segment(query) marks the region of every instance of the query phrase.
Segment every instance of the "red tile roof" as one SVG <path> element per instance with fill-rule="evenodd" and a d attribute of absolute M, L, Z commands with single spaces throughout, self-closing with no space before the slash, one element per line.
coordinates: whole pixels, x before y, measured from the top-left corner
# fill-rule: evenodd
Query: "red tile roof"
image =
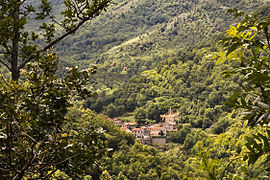
<path fill-rule="evenodd" d="M 140 131 L 138 130 L 142 130 L 139 128 L 133 128 L 132 131 L 135 130 Z"/>
<path fill-rule="evenodd" d="M 153 127 L 150 129 L 157 130 L 162 130 L 164 128 L 162 127 Z"/>

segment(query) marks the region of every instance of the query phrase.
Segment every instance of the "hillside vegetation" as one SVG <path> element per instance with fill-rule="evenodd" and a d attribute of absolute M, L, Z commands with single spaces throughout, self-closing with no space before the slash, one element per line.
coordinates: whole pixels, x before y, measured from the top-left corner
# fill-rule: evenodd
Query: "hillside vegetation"
<path fill-rule="evenodd" d="M 270 179 L 269 144 L 270 140 L 269 119 L 270 115 L 269 66 L 269 19 L 259 23 L 265 17 L 270 15 L 270 0 L 264 0 L 130 0 L 115 0 L 115 4 L 109 6 L 106 11 L 94 18 L 81 29 L 55 45 L 46 52 L 43 58 L 27 64 L 26 68 L 22 68 L 23 75 L 19 85 L 12 81 L 7 83 L 4 77 L 10 75 L 2 64 L 1 69 L 1 90 L 0 118 L 8 122 L 11 117 L 16 117 L 12 123 L 16 128 L 16 135 L 13 139 L 19 142 L 14 150 L 9 145 L 9 150 L 16 155 L 16 149 L 19 153 L 13 164 L 24 168 L 24 159 L 35 168 L 33 172 L 25 174 L 24 178 L 35 178 L 42 169 L 42 176 L 54 179 L 69 179 L 76 178 L 83 179 L 112 180 L 143 179 L 147 180 L 196 179 Z M 166 114 L 169 109 L 179 113 L 180 119 L 177 119 L 177 127 L 166 135 L 167 144 L 158 145 L 144 145 L 130 133 L 124 131 L 115 125 L 112 118 L 128 121 L 135 121 L 144 126 L 162 122 L 161 115 Z M 48 150 L 43 150 L 52 154 L 48 159 L 47 168 L 43 170 L 38 163 L 45 161 L 38 149 L 49 146 Z M 59 14 L 64 8 L 63 2 L 51 0 L 53 14 Z M 27 28 L 41 34 L 43 30 L 37 27 L 35 20 L 30 19 Z M 5 124 L 0 125 L 0 141 L 9 144 L 9 139 L 5 138 Z M 45 134 L 41 143 L 33 138 L 40 131 Z M 27 160 L 34 155 L 41 156 L 40 161 Z M 245 14 L 259 13 L 255 21 L 252 16 L 242 16 Z M 40 6 L 40 1 L 30 0 L 34 7 Z M 37 40 L 37 45 L 45 45 L 43 37 Z M 13 176 L 7 169 L 0 169 L 9 177 Z M 11 159 L 5 148 L 1 148 L 7 158 Z M 13 170 L 7 162 L 6 166 L 16 173 L 25 172 Z M 60 162 L 49 165 L 57 157 Z M 61 125 L 54 130 L 54 121 Z M 47 132 L 51 132 L 57 134 L 53 138 Z M 56 25 L 57 33 L 61 34 L 60 28 Z M 58 147 L 59 156 L 53 152 Z M 16 127 L 22 121 L 23 128 Z M 18 97 L 12 98 L 15 93 L 20 93 Z M 23 131 L 35 132 L 29 135 Z M 227 13 L 228 8 L 235 13 Z M 64 18 L 60 14 L 56 19 Z"/>
<path fill-rule="evenodd" d="M 231 14 L 226 13 L 227 8 L 242 8 L 246 11 L 251 10 L 255 11 L 262 6 L 263 1 L 241 1 L 237 2 L 219 1 L 146 1 L 133 1 L 127 2 L 121 1 L 109 12 L 100 17 L 88 27 L 86 31 L 80 31 L 85 35 L 70 38 L 70 43 L 73 39 L 77 43 L 65 47 L 66 40 L 62 44 L 67 50 L 82 47 L 84 59 L 76 55 L 72 56 L 74 63 L 85 64 L 93 63 L 97 64 L 99 70 L 92 83 L 94 89 L 98 89 L 96 96 L 86 101 L 85 106 L 99 113 L 101 112 L 113 117 L 121 116 L 142 108 L 145 112 L 145 118 L 154 119 L 160 115 L 153 116 L 147 113 L 152 109 L 161 114 L 166 113 L 169 108 L 178 109 L 181 114 L 181 122 L 191 123 L 193 127 L 208 128 L 221 117 L 225 116 L 229 110 L 224 106 L 224 102 L 229 96 L 230 90 L 234 89 L 241 80 L 237 75 L 229 81 L 224 81 L 220 73 L 231 65 L 215 66 L 215 61 L 209 55 L 220 50 L 218 40 L 223 37 L 226 28 L 234 22 Z M 93 36 L 87 36 L 89 30 Z M 105 41 L 106 37 L 114 41 Z M 90 42 L 86 47 L 86 41 Z"/>

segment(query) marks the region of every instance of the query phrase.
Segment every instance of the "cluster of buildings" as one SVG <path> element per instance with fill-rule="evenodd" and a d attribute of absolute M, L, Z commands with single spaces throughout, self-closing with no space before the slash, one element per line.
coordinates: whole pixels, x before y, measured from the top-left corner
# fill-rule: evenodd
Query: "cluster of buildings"
<path fill-rule="evenodd" d="M 161 115 L 162 121 L 162 123 L 155 124 L 142 126 L 138 127 L 137 123 L 135 122 L 123 122 L 117 119 L 113 119 L 115 125 L 121 127 L 121 129 L 127 132 L 131 133 L 144 144 L 166 144 L 167 137 L 169 132 L 178 130 L 177 129 L 177 125 L 176 120 L 180 118 L 178 112 L 174 113 L 171 108 L 168 113 L 168 115 Z"/>

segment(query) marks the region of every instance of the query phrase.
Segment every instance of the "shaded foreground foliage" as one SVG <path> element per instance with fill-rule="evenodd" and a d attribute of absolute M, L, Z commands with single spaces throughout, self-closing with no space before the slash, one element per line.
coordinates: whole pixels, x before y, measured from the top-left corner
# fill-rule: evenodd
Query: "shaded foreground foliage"
<path fill-rule="evenodd" d="M 37 179 L 50 177 L 55 171 L 60 170 L 73 177 L 80 177 L 96 166 L 96 161 L 106 154 L 107 150 L 104 141 L 101 141 L 102 137 L 102 133 L 97 130 L 93 124 L 89 123 L 85 126 L 79 125 L 70 127 L 64 126 L 67 122 L 66 115 L 70 106 L 72 105 L 71 100 L 76 94 L 77 97 L 88 97 L 92 92 L 83 87 L 89 82 L 90 75 L 94 72 L 94 67 L 79 72 L 78 67 L 69 68 L 67 74 L 61 79 L 56 77 L 55 73 L 57 69 L 57 57 L 53 54 L 48 54 L 37 61 L 28 64 L 24 73 L 24 80 L 16 82 L 7 80 L 1 76 L 0 91 L 0 99 L 1 103 L 0 108 L 0 143 L 1 147 L 0 152 L 0 177 L 6 179 L 13 179 L 32 178 Z"/>
<path fill-rule="evenodd" d="M 68 36 L 76 32 L 82 25 L 96 17 L 102 12 L 111 4 L 111 0 L 65 0 L 61 2 L 62 8 L 58 11 L 51 4 L 56 2 L 51 2 L 47 0 L 42 0 L 22 1 L 24 0 L 10 1 L 4 0 L 0 2 L 0 23 L 1 27 L 0 36 L 0 59 L 1 67 L 9 72 L 3 75 L 1 71 L 0 80 L 0 143 L 1 147 L 0 154 L 0 177 L 4 179 L 15 179 L 30 178 L 37 179 L 48 178 L 54 174 L 54 172 L 61 170 L 73 178 L 79 178 L 90 171 L 97 166 L 97 160 L 106 154 L 105 142 L 101 141 L 102 131 L 98 131 L 93 124 L 88 123 L 86 127 L 80 126 L 66 126 L 67 120 L 66 116 L 68 109 L 72 104 L 73 98 L 79 99 L 89 97 L 92 93 L 85 86 L 89 84 L 90 75 L 95 71 L 94 67 L 81 71 L 76 67 L 69 68 L 66 73 L 62 78 L 56 77 L 56 72 L 58 65 L 58 60 L 55 54 L 51 53 L 52 47 Z M 38 33 L 36 27 L 31 28 L 30 24 L 35 24 L 39 29 Z"/>
<path fill-rule="evenodd" d="M 96 17 L 111 3 L 111 0 L 63 0 L 60 4 L 64 6 L 58 14 L 51 4 L 52 2 L 45 0 L 33 0 L 28 2 L 22 0 L 14 1 L 4 0 L 0 2 L 0 23 L 1 27 L 0 36 L 0 64 L 4 66 L 11 74 L 13 80 L 17 81 L 20 77 L 20 70 L 23 69 L 28 62 L 36 60 L 44 53 L 62 40 L 74 33 L 84 24 Z M 32 28 L 28 24 L 34 23 L 39 28 L 40 32 L 37 32 L 36 27 Z"/>

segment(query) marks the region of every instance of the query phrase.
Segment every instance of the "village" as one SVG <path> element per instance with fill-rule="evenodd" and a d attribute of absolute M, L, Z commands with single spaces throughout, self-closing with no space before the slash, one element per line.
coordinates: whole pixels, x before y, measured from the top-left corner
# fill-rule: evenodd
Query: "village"
<path fill-rule="evenodd" d="M 139 127 L 138 126 L 137 122 L 124 122 L 116 118 L 112 119 L 115 125 L 121 128 L 121 130 L 131 133 L 144 144 L 150 144 L 163 145 L 167 143 L 167 139 L 170 131 L 177 131 L 177 126 L 176 119 L 177 121 L 180 117 L 178 112 L 174 113 L 172 109 L 169 109 L 168 114 L 161 115 L 162 123 L 153 124 L 147 125 L 143 125 Z"/>

